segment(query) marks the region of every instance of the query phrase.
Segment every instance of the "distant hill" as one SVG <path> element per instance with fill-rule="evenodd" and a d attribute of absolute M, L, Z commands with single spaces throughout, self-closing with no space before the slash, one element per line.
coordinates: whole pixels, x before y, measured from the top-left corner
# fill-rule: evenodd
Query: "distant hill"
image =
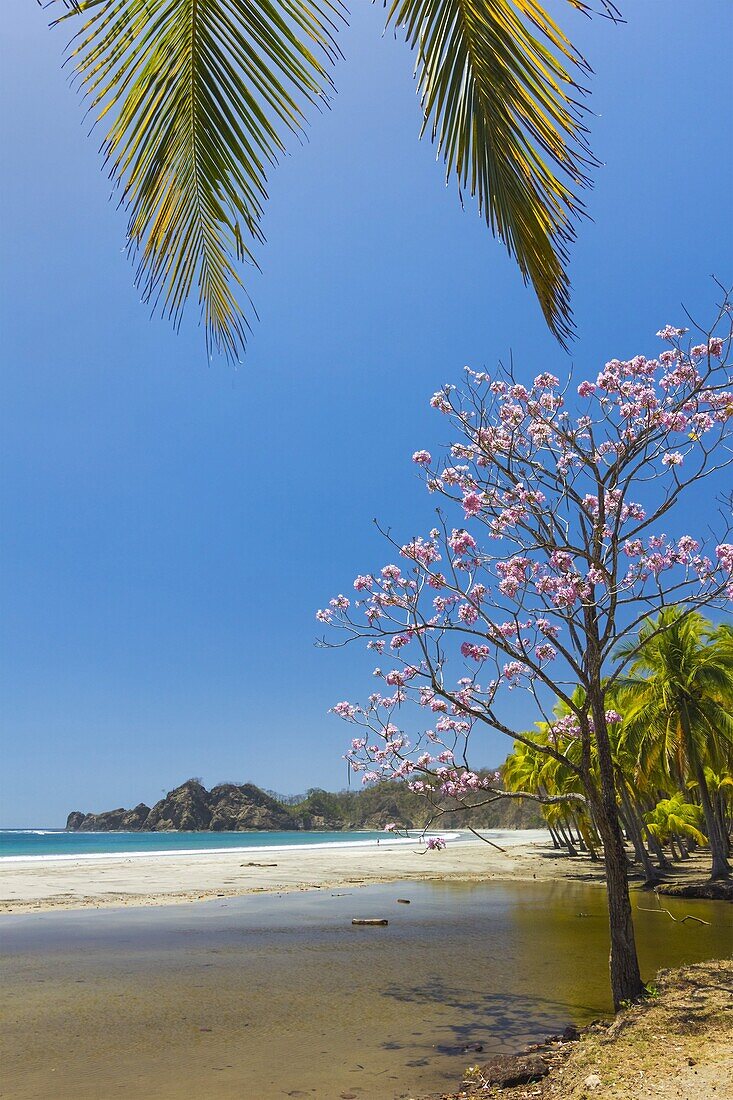
<path fill-rule="evenodd" d="M 357 790 L 346 790 L 335 793 L 313 788 L 297 799 L 279 797 L 252 784 L 220 783 L 208 791 L 198 780 L 191 779 L 170 792 L 151 808 L 142 803 L 131 809 L 120 808 L 100 813 L 71 812 L 65 827 L 70 831 L 209 831 L 289 830 L 346 831 L 382 828 L 392 821 L 405 828 L 421 828 L 428 824 L 434 812 L 421 795 L 412 792 L 403 784 L 386 782 Z M 444 829 L 467 827 L 468 822 L 473 828 L 535 828 L 543 824 L 535 804 L 508 799 L 468 812 L 445 803 L 447 812 L 434 820 L 434 827 Z"/>

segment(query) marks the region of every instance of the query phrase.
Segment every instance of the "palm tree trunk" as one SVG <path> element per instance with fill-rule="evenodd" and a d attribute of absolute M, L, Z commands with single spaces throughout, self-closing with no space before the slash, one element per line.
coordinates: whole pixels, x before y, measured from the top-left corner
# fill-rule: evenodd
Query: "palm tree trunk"
<path fill-rule="evenodd" d="M 729 832 L 726 823 L 725 804 L 722 792 L 719 790 L 716 795 L 713 802 L 719 828 L 719 833 L 724 845 L 726 857 L 731 855 L 731 848 Z"/>
<path fill-rule="evenodd" d="M 711 880 L 722 879 L 730 877 L 731 869 L 727 859 L 726 844 L 719 830 L 719 823 L 711 799 L 703 767 L 696 754 L 694 754 L 694 769 L 707 830 L 712 856 Z"/>
<path fill-rule="evenodd" d="M 655 885 L 660 879 L 653 866 L 645 845 L 641 826 L 633 805 L 624 784 L 623 777 L 618 776 L 618 784 L 622 803 L 624 807 L 627 826 L 637 857 L 643 867 L 646 885 Z"/>
<path fill-rule="evenodd" d="M 662 846 L 651 831 L 646 823 L 644 823 L 644 831 L 649 847 L 655 858 L 658 866 L 661 871 L 668 871 L 673 868 Z"/>
<path fill-rule="evenodd" d="M 558 831 L 568 852 L 571 857 L 576 857 L 578 854 L 561 821 L 558 821 L 557 826 Z"/>

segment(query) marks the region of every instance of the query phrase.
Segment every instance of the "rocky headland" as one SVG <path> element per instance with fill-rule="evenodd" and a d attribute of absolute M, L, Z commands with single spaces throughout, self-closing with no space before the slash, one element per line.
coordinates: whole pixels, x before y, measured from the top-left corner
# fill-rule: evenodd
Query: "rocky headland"
<path fill-rule="evenodd" d="M 281 800 L 251 783 L 220 783 L 208 790 L 196 779 L 190 779 L 169 792 L 151 808 L 143 802 L 131 809 L 119 808 L 97 813 L 74 811 L 67 816 L 67 831 L 246 831 L 250 830 L 287 831 L 305 830 L 326 831 L 381 829 L 391 821 L 405 828 L 421 828 L 429 824 L 434 813 L 421 797 L 413 794 L 404 786 L 387 783 L 367 789 L 334 793 L 316 789 L 297 799 Z M 513 800 L 475 810 L 470 817 L 474 828 L 533 828 L 542 826 L 536 807 Z M 466 821 L 466 812 L 447 807 L 439 819 L 440 829 L 460 828 Z"/>

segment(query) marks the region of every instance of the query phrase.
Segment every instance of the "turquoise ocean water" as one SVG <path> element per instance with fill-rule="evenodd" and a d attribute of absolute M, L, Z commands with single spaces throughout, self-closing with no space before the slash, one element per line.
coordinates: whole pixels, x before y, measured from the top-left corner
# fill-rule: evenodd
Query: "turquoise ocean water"
<path fill-rule="evenodd" d="M 351 844 L 368 845 L 410 843 L 403 838 L 397 838 L 382 832 L 123 832 L 81 833 L 39 829 L 35 830 L 0 830 L 0 859 L 41 858 L 69 858 L 113 855 L 191 852 L 233 849 L 249 850 L 253 849 Z"/>

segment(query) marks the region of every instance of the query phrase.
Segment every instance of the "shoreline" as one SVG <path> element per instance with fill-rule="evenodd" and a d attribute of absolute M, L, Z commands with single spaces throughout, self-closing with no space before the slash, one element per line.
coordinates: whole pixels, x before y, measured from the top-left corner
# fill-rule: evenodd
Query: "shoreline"
<path fill-rule="evenodd" d="M 561 881 L 602 882 L 602 868 L 598 864 L 556 853 L 545 830 L 487 831 L 486 836 L 506 850 L 502 852 L 470 834 L 461 834 L 442 851 L 427 851 L 406 840 L 401 843 L 343 842 L 332 846 L 304 845 L 269 850 L 264 846 L 218 851 L 204 848 L 193 853 L 166 852 L 164 856 L 141 853 L 55 859 L 9 859 L 0 864 L 0 915 L 75 909 L 167 905 L 260 893 L 278 894 L 312 890 L 349 888 L 398 881 Z"/>
<path fill-rule="evenodd" d="M 545 830 L 487 830 L 485 836 L 500 849 L 468 833 L 460 833 L 441 851 L 428 851 L 418 841 L 393 838 L 378 845 L 373 841 L 289 846 L 264 846 L 151 853 L 34 857 L 10 857 L 0 863 L 0 915 L 69 910 L 173 905 L 256 894 L 282 894 L 322 890 L 341 890 L 394 882 L 535 882 L 604 885 L 603 864 L 582 856 L 571 857 L 555 849 Z M 677 884 L 707 878 L 710 857 L 704 850 L 675 868 L 670 878 Z M 642 888 L 641 876 L 631 871 L 631 888 Z"/>
<path fill-rule="evenodd" d="M 219 847 L 180 848 L 113 852 L 57 853 L 49 854 L 0 856 L 0 869 L 9 864 L 68 862 L 102 860 L 133 860 L 143 858 L 219 855 L 223 854 L 242 855 L 252 852 L 276 853 L 297 850 L 324 850 L 342 848 L 388 847 L 420 842 L 424 836 L 404 837 L 388 835 L 378 843 L 374 839 L 341 841 L 317 841 L 310 843 L 267 845 L 230 845 Z M 461 840 L 462 836 L 458 831 L 442 834 L 444 839 L 451 841 Z M 424 838 L 439 835 L 432 832 L 426 832 Z M 92 833 L 87 835 L 108 835 L 104 833 Z"/>

